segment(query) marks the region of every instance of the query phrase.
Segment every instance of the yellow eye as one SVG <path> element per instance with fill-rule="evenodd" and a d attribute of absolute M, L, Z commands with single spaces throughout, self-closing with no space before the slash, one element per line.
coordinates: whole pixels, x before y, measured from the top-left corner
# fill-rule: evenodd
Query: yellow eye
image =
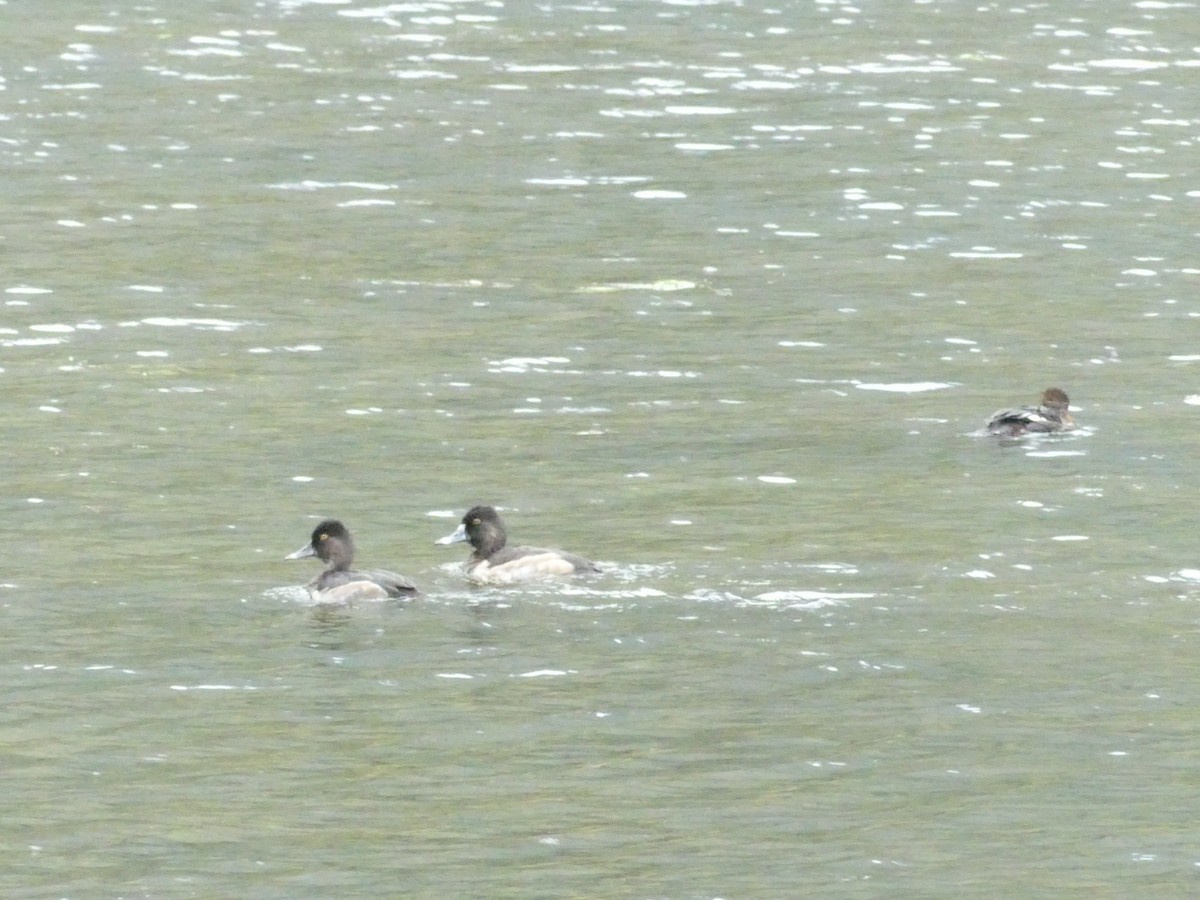
<path fill-rule="evenodd" d="M 327 540 L 329 536 L 327 533 L 323 533 L 319 535 L 319 540 L 323 542 Z"/>

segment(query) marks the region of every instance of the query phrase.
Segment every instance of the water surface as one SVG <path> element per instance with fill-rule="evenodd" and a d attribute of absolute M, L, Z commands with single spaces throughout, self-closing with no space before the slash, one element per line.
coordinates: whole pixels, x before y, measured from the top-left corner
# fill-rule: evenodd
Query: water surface
<path fill-rule="evenodd" d="M 1187 4 L 1012 6 L 678 3 L 357 5 L 349 1 L 200 5 L 0 3 L 8 50 L 0 72 L 0 161 L 7 177 L 0 366 L 7 404 L 9 562 L 0 591 L 4 703 L 6 896 L 248 896 L 731 897 L 1190 894 L 1197 874 L 1193 821 L 1198 567 L 1193 540 L 1195 259 L 1195 7 Z M 468 506 L 500 505 L 516 539 L 589 553 L 607 568 L 598 579 L 506 589 L 472 588 L 457 569 L 463 549 L 433 546 Z M 328 514 L 351 525 L 363 563 L 400 569 L 426 591 L 411 605 L 314 608 L 299 589 L 314 567 L 281 560 Z M 1032 401 L 1052 383 L 1071 393 L 1079 431 L 1006 446 L 971 435 L 994 408 Z"/>

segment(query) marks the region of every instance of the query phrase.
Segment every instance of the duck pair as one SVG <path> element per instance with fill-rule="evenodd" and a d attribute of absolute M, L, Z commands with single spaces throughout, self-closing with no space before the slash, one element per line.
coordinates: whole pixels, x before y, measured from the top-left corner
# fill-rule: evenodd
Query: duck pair
<path fill-rule="evenodd" d="M 465 564 L 466 573 L 472 580 L 494 584 L 509 584 L 549 576 L 599 572 L 599 568 L 590 560 L 564 551 L 521 546 L 509 548 L 504 523 L 495 509 L 488 506 L 476 506 L 467 512 L 454 533 L 438 540 L 437 544 L 470 543 L 474 551 Z M 316 526 L 308 544 L 286 557 L 290 560 L 317 556 L 327 568 L 306 585 L 314 598 L 324 604 L 344 604 L 359 601 L 395 598 L 410 599 L 419 593 L 415 585 L 405 576 L 385 570 L 353 570 L 354 545 L 349 530 L 339 520 L 327 519 Z"/>

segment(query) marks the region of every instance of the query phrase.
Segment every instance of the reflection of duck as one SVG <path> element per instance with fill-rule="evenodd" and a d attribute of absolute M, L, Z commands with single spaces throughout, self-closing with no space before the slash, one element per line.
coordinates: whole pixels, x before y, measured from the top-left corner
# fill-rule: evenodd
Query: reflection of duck
<path fill-rule="evenodd" d="M 1066 393 L 1061 388 L 1048 388 L 1043 392 L 1039 407 L 1028 406 L 1004 409 L 995 412 L 988 420 L 985 429 L 989 434 L 1005 436 L 1018 436 L 1031 433 L 1051 433 L 1070 429 L 1075 423 L 1068 411 L 1070 402 Z"/>
<path fill-rule="evenodd" d="M 505 526 L 496 510 L 489 506 L 475 506 L 465 514 L 457 530 L 452 534 L 437 540 L 439 544 L 469 542 L 475 550 L 464 565 L 468 576 L 477 581 L 498 584 L 505 584 L 550 576 L 600 572 L 599 568 L 590 560 L 564 551 L 529 547 L 508 547 Z"/>
<path fill-rule="evenodd" d="M 321 522 L 313 531 L 310 543 L 289 555 L 285 559 L 297 559 L 315 556 L 327 564 L 327 568 L 306 585 L 317 602 L 329 604 L 342 604 L 360 600 L 380 600 L 390 598 L 411 598 L 419 592 L 409 579 L 402 575 L 385 570 L 357 571 L 351 569 L 355 547 L 348 529 L 338 520 L 328 519 Z"/>

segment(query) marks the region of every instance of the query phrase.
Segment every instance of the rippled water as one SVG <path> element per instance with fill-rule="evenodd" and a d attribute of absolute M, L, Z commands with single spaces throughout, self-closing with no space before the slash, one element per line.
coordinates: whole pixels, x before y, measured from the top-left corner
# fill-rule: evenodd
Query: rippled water
<path fill-rule="evenodd" d="M 242 896 L 735 897 L 1191 894 L 1200 861 L 1193 834 L 1198 557 L 1194 546 L 1196 239 L 1196 5 L 1100 2 L 1071 6 L 646 3 L 552 5 L 481 3 L 32 4 L 0 1 L 0 160 L 7 184 L 0 300 L 0 377 L 7 403 L 9 553 L 1 591 L 6 896 Z M 458 570 L 465 551 L 432 544 L 474 502 L 503 507 L 514 539 L 588 553 L 606 566 L 597 579 L 502 589 L 471 588 Z M 282 560 L 326 514 L 351 525 L 363 564 L 403 570 L 426 592 L 411 606 L 312 607 L 301 588 L 315 566 Z M 993 408 L 1033 401 L 1050 384 L 1070 392 L 1079 431 L 1005 446 L 973 434 Z"/>

